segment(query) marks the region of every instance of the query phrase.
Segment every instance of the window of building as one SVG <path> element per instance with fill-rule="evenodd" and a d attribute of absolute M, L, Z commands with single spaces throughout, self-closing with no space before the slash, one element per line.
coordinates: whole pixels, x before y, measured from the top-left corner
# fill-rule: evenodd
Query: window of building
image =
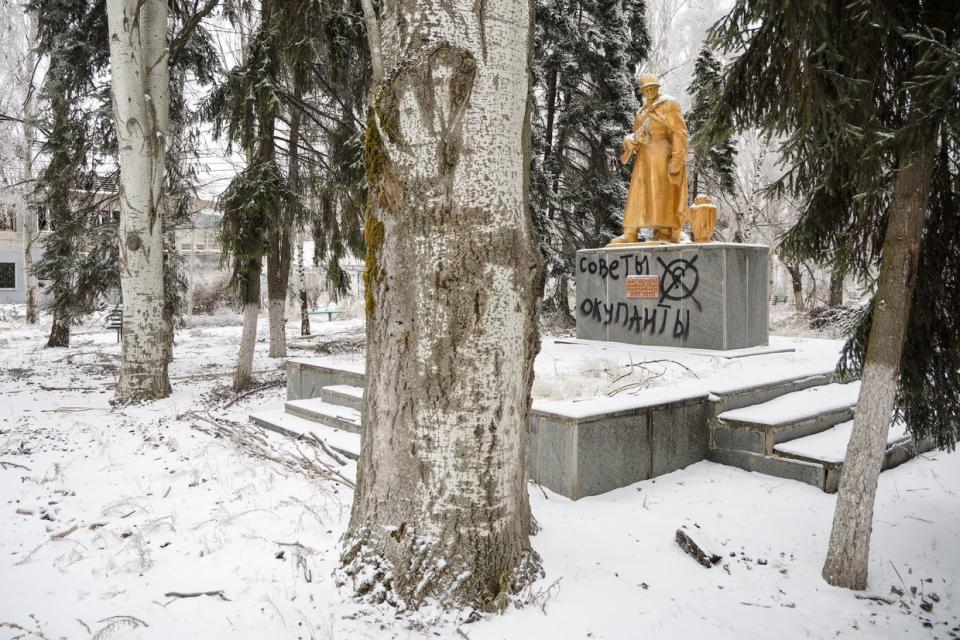
<path fill-rule="evenodd" d="M 0 265 L 0 289 L 16 289 L 16 270 L 15 263 L 11 262 L 2 262 Z"/>
<path fill-rule="evenodd" d="M 17 231 L 16 218 L 16 211 L 12 208 L 0 208 L 0 231 Z"/>

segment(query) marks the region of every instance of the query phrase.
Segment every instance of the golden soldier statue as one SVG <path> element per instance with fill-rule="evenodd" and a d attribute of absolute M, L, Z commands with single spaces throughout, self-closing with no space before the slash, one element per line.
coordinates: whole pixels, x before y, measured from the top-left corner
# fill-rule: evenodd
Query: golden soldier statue
<path fill-rule="evenodd" d="M 655 229 L 654 241 L 679 242 L 681 228 L 687 216 L 687 183 L 685 162 L 688 134 L 678 101 L 660 93 L 659 79 L 650 73 L 639 77 L 638 85 L 643 97 L 643 107 L 635 116 L 633 132 L 624 138 L 621 163 L 628 164 L 632 155 L 636 154 L 632 171 L 624 217 L 624 234 L 611 241 L 610 245 L 638 242 L 639 228 Z"/>

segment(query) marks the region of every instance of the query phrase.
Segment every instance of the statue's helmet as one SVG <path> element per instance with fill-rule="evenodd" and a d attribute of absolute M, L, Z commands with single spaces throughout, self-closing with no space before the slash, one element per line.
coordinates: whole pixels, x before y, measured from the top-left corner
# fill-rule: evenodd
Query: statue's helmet
<path fill-rule="evenodd" d="M 649 86 L 660 86 L 660 81 L 656 75 L 647 73 L 642 75 L 638 78 L 638 88 L 641 90 Z"/>

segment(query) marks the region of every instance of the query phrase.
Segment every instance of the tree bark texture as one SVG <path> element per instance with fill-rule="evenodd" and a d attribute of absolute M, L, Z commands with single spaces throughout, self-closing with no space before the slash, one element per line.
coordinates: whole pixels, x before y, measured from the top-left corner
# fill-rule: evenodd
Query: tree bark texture
<path fill-rule="evenodd" d="M 877 290 L 854 423 L 842 471 L 828 552 L 822 575 L 829 584 L 859 590 L 866 589 L 875 496 L 896 396 L 899 371 L 919 257 L 924 218 L 930 191 L 937 136 L 934 131 L 921 145 L 901 154 L 899 170 L 895 179 L 889 219 L 885 236 Z"/>
<path fill-rule="evenodd" d="M 784 265 L 791 277 L 795 305 L 795 309 L 798 313 L 805 311 L 805 303 L 803 293 L 802 273 L 799 265 Z"/>
<path fill-rule="evenodd" d="M 121 176 L 119 189 L 121 212 L 119 228 L 121 286 L 123 305 L 123 334 L 120 378 L 117 387 L 117 398 L 122 401 L 136 401 L 166 397 L 170 393 L 165 346 L 167 339 L 164 305 L 162 206 L 165 152 L 169 105 L 169 67 L 167 57 L 167 4 L 161 0 L 107 0 L 110 47 L 113 105 L 119 149 Z"/>
<path fill-rule="evenodd" d="M 303 240 L 303 234 L 298 231 L 297 238 L 297 260 L 298 280 L 300 311 L 300 330 L 301 336 L 307 336 L 311 335 L 308 293 L 306 287 L 305 267 L 304 263 Z"/>
<path fill-rule="evenodd" d="M 357 595 L 414 609 L 430 599 L 446 606 L 474 605 L 487 610 L 506 604 L 506 598 L 540 570 L 529 542 L 531 523 L 527 489 L 528 417 L 534 358 L 539 348 L 536 303 L 542 292 L 542 260 L 536 248 L 528 207 L 530 6 L 510 0 L 435 2 L 428 0 L 388 0 L 382 4 L 384 67 L 390 70 L 375 95 L 367 136 L 365 166 L 371 191 L 365 234 L 367 244 L 366 283 L 367 349 L 362 448 L 350 527 L 344 541 L 342 578 L 350 580 Z"/>
<path fill-rule="evenodd" d="M 829 307 L 834 308 L 841 306 L 843 303 L 843 290 L 844 278 L 843 273 L 837 271 L 833 271 L 830 276 L 829 299 L 828 303 Z"/>
<path fill-rule="evenodd" d="M 252 381 L 253 360 L 257 335 L 257 326 L 261 302 L 261 263 L 259 258 L 249 260 L 247 270 L 247 281 L 244 299 L 243 316 L 243 325 L 237 367 L 235 371 L 233 382 L 233 390 L 239 391 L 249 386 Z"/>
<path fill-rule="evenodd" d="M 54 311 L 51 329 L 46 346 L 51 348 L 64 347 L 69 347 L 70 337 L 70 326 L 59 317 L 60 314 L 55 310 Z"/>
<path fill-rule="evenodd" d="M 268 234 L 267 275 L 269 342 L 269 349 L 268 356 L 274 358 L 287 356 L 285 329 L 285 304 L 289 278 L 291 255 L 290 233 L 287 228 L 271 229 Z"/>

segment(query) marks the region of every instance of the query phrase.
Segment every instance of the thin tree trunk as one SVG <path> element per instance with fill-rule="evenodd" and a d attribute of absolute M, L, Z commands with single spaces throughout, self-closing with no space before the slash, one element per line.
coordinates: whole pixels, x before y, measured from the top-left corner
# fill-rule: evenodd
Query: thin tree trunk
<path fill-rule="evenodd" d="M 299 142 L 301 131 L 301 111 L 295 107 L 291 113 L 290 122 L 288 165 L 288 179 L 291 191 L 298 194 L 301 190 Z M 303 239 L 301 231 L 302 216 L 296 215 L 291 234 L 297 244 L 296 248 L 301 322 L 301 335 L 310 335 L 309 317 L 308 313 L 303 260 Z M 303 91 L 302 81 L 298 73 L 294 73 L 294 95 L 298 100 L 302 97 Z"/>
<path fill-rule="evenodd" d="M 554 305 L 558 320 L 562 325 L 575 326 L 575 320 L 570 311 L 569 296 L 569 281 L 565 274 L 556 275 L 557 283 L 554 293 Z"/>
<path fill-rule="evenodd" d="M 799 265 L 785 265 L 786 268 L 791 277 L 793 294 L 795 303 L 795 308 L 797 312 L 803 312 L 805 309 L 805 303 L 803 293 L 802 273 L 801 273 Z"/>
<path fill-rule="evenodd" d="M 311 335 L 309 312 L 309 303 L 306 285 L 303 246 L 303 237 L 301 233 L 297 234 L 297 258 L 298 280 L 301 323 L 301 336 L 307 336 Z"/>
<path fill-rule="evenodd" d="M 269 232 L 267 263 L 268 316 L 269 332 L 269 357 L 275 358 L 287 356 L 285 329 L 285 306 L 290 265 L 290 235 L 288 229 L 276 229 Z"/>
<path fill-rule="evenodd" d="M 33 12 L 28 12 L 28 30 L 26 67 L 29 71 L 30 82 L 27 87 L 27 98 L 25 102 L 23 115 L 24 149 L 22 161 L 23 169 L 23 178 L 30 190 L 33 186 L 33 148 L 35 140 L 33 121 L 35 113 L 35 105 L 34 88 L 32 84 L 33 72 L 36 65 L 35 43 L 37 24 L 37 18 Z M 37 324 L 39 315 L 37 294 L 38 280 L 34 272 L 32 252 L 38 237 L 36 210 L 30 204 L 30 198 L 25 196 L 22 224 L 24 255 L 24 270 L 26 278 L 26 319 L 29 324 Z"/>
<path fill-rule="evenodd" d="M 69 347 L 70 339 L 70 325 L 62 320 L 59 313 L 55 310 L 53 316 L 53 320 L 50 332 L 46 346 L 51 348 L 64 347 Z"/>
<path fill-rule="evenodd" d="M 937 136 L 933 131 L 918 147 L 901 153 L 899 170 L 895 179 L 889 219 L 884 240 L 877 291 L 874 300 L 870 331 L 863 368 L 861 389 L 849 444 L 842 469 L 836 508 L 827 556 L 822 575 L 829 584 L 859 590 L 867 587 L 869 550 L 876 490 L 895 401 L 900 365 L 918 264 L 924 219 L 930 191 Z"/>
<path fill-rule="evenodd" d="M 843 295 L 844 273 L 834 270 L 831 274 L 830 280 L 829 301 L 829 307 L 834 308 L 841 306 L 843 303 Z"/>
<path fill-rule="evenodd" d="M 546 106 L 546 124 L 544 132 L 544 162 L 548 160 L 553 150 L 553 138 L 556 107 L 557 87 L 559 71 L 556 69 L 551 69 L 548 76 L 547 89 L 545 100 Z"/>
<path fill-rule="evenodd" d="M 262 265 L 259 258 L 248 261 L 246 291 L 244 296 L 243 325 L 237 367 L 235 371 L 233 382 L 233 390 L 239 391 L 249 386 L 252 381 L 253 360 L 257 335 L 257 326 L 261 302 L 261 286 L 260 282 Z"/>
<path fill-rule="evenodd" d="M 167 329 L 164 312 L 162 199 L 169 103 L 169 68 L 167 58 L 167 3 L 161 0 L 107 0 L 114 116 L 119 147 L 121 216 L 119 228 L 120 252 L 120 275 L 123 304 L 123 335 L 120 376 L 116 391 L 117 399 L 126 402 L 166 397 L 171 391 L 167 371 Z"/>
<path fill-rule="evenodd" d="M 176 239 L 176 230 L 164 213 L 163 220 L 164 230 L 162 236 L 163 249 L 166 257 L 162 260 L 163 266 L 164 291 L 163 324 L 164 337 L 163 341 L 164 359 L 166 368 L 173 360 L 176 324 L 175 309 L 179 292 L 172 288 L 167 289 L 168 276 L 165 272 L 170 269 L 169 280 L 174 282 L 178 276 L 176 263 L 167 262 L 177 256 Z"/>
<path fill-rule="evenodd" d="M 67 130 L 69 126 L 69 97 L 62 84 L 56 84 L 54 93 L 49 97 L 52 119 L 50 138 L 54 143 L 49 166 L 54 172 L 44 201 L 49 211 L 48 220 L 52 233 L 44 243 L 44 251 L 64 258 L 71 257 L 76 250 L 76 241 L 70 230 L 70 174 L 74 164 L 66 145 Z M 46 346 L 52 348 L 69 347 L 73 290 L 72 274 L 69 269 L 57 268 L 49 289 L 52 300 L 52 325 Z M 63 72 L 60 60 L 53 58 L 48 72 L 54 76 Z"/>
<path fill-rule="evenodd" d="M 527 2 L 488 0 L 478 9 L 472 0 L 454 0 L 442 5 L 431 0 L 386 0 L 382 5 L 385 67 L 394 70 L 382 87 L 371 112 L 365 160 L 372 205 L 366 228 L 367 377 L 364 396 L 362 445 L 350 528 L 344 539 L 343 572 L 357 595 L 414 609 L 431 597 L 444 606 L 472 604 L 489 611 L 537 572 L 538 561 L 528 542 L 531 524 L 527 488 L 528 417 L 534 358 L 539 346 L 536 302 L 542 291 L 542 261 L 536 249 L 528 206 L 530 46 L 531 16 Z"/>

